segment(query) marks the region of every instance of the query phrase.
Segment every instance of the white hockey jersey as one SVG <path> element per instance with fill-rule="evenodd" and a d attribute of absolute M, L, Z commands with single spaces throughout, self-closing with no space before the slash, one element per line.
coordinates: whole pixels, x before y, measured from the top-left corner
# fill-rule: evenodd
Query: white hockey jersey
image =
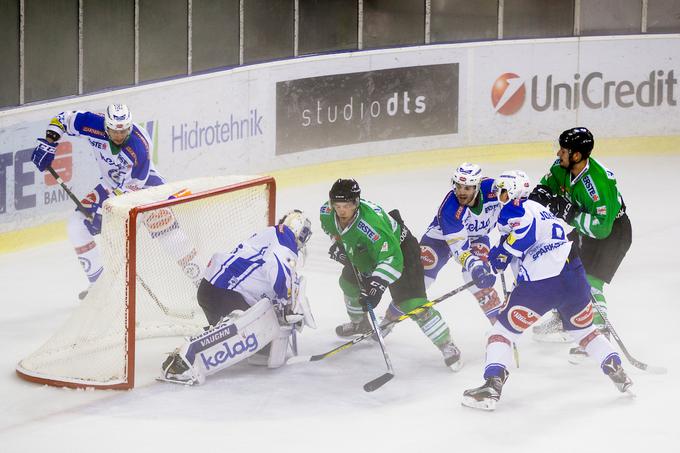
<path fill-rule="evenodd" d="M 103 115 L 85 111 L 69 111 L 59 113 L 50 123 L 48 129 L 56 132 L 60 135 L 64 132 L 71 136 L 81 136 L 87 138 L 100 171 L 100 179 L 103 186 L 110 191 L 123 192 L 138 190 L 144 188 L 151 177 L 154 181 L 149 185 L 157 185 L 163 182 L 162 178 L 156 171 L 150 156 L 152 140 L 144 129 L 134 125 L 127 140 L 119 148 L 110 142 L 106 133 Z"/>
<path fill-rule="evenodd" d="M 574 229 L 560 219 L 556 218 L 550 211 L 535 201 L 529 200 L 515 200 L 502 207 L 498 221 L 498 227 L 502 235 L 508 235 L 502 246 L 508 252 L 517 258 L 518 264 L 513 263 L 513 268 L 516 272 L 518 281 L 534 281 L 546 279 L 558 275 L 562 270 L 570 253 L 572 242 L 567 239 L 567 235 Z"/>
<path fill-rule="evenodd" d="M 265 297 L 275 302 L 286 304 L 290 298 L 292 283 L 296 277 L 295 268 L 298 257 L 298 249 L 293 232 L 286 225 L 276 225 L 262 230 L 241 243 L 230 253 L 216 253 L 212 256 L 203 277 L 216 287 L 233 290 L 241 294 L 251 307 L 260 300 Z"/>

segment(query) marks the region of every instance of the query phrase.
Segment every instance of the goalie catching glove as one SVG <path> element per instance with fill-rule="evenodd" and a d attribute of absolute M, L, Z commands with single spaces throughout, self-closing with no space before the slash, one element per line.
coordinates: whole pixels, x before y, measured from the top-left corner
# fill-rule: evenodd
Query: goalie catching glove
<path fill-rule="evenodd" d="M 362 306 L 362 308 L 366 313 L 369 309 L 374 309 L 379 303 L 384 293 L 388 286 L 388 282 L 380 277 L 372 275 L 364 280 L 361 288 L 359 301 Z"/>

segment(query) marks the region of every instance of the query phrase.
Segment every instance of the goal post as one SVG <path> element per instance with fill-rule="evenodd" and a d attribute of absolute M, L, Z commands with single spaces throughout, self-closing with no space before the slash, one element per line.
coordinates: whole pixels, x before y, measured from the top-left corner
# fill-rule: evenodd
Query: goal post
<path fill-rule="evenodd" d="M 16 371 L 19 376 L 29 381 L 56 386 L 76 388 L 129 389 L 135 386 L 136 341 L 147 338 L 189 336 L 201 332 L 207 321 L 196 299 L 197 286 L 212 254 L 219 251 L 228 251 L 255 232 L 275 223 L 276 184 L 272 177 L 243 176 L 192 178 L 110 198 L 103 205 L 102 232 L 97 239 L 104 265 L 103 273 L 71 316 L 41 347 L 18 363 Z M 159 374 L 162 357 L 158 357 Z"/>

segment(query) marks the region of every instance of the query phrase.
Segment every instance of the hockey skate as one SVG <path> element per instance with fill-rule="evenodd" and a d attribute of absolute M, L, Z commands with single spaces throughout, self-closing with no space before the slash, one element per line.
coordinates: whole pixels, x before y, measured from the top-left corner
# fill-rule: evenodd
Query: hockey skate
<path fill-rule="evenodd" d="M 580 346 L 572 347 L 569 351 L 568 362 L 574 365 L 579 365 L 587 359 L 588 355 L 584 348 Z M 598 327 L 598 329 L 609 341 L 610 335 L 608 330 L 603 326 Z"/>
<path fill-rule="evenodd" d="M 625 372 L 622 366 L 614 361 L 614 358 L 610 358 L 603 366 L 606 373 L 615 385 L 619 391 L 623 393 L 627 392 L 631 394 L 633 393 L 629 390 L 633 383 L 632 381 Z"/>
<path fill-rule="evenodd" d="M 177 349 L 174 352 L 170 353 L 162 365 L 163 375 L 156 380 L 178 384 L 187 385 L 201 384 L 202 381 L 192 373 L 191 367 L 186 362 Z"/>
<path fill-rule="evenodd" d="M 335 331 L 337 336 L 344 338 L 351 337 L 364 334 L 369 333 L 373 330 L 371 325 L 367 317 L 365 317 L 358 323 L 350 322 L 342 324 L 336 327 Z"/>
<path fill-rule="evenodd" d="M 557 311 L 553 310 L 550 319 L 532 328 L 533 336 L 534 340 L 541 342 L 562 343 L 571 341 L 571 337 L 564 329 L 562 321 Z"/>
<path fill-rule="evenodd" d="M 449 367 L 452 371 L 456 372 L 460 370 L 463 366 L 463 362 L 461 356 L 461 352 L 459 348 L 451 341 L 450 341 L 439 347 L 441 352 L 444 357 L 444 361 L 447 367 Z"/>
<path fill-rule="evenodd" d="M 488 378 L 482 386 L 464 391 L 463 397 L 461 404 L 468 407 L 490 411 L 495 410 L 496 403 L 500 398 L 503 386 L 508 377 L 509 373 L 505 370 L 503 370 L 501 376 L 493 376 Z"/>

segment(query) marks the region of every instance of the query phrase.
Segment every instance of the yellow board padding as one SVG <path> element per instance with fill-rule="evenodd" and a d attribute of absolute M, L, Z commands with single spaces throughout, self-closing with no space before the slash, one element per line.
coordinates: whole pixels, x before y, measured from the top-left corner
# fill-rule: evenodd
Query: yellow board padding
<path fill-rule="evenodd" d="M 556 146 L 554 142 L 536 142 L 520 144 L 488 145 L 409 152 L 329 162 L 275 171 L 270 173 L 276 180 L 278 189 L 321 182 L 349 176 L 356 177 L 381 173 L 390 173 L 447 166 L 452 168 L 464 160 L 479 163 L 495 161 L 510 161 L 540 158 L 546 160 L 546 167 L 555 158 Z M 650 154 L 680 154 L 680 136 L 668 136 L 666 137 L 634 137 L 610 139 L 598 139 L 594 155 L 600 156 Z M 66 239 L 65 220 L 5 233 L 0 233 L 0 253 L 7 253 Z"/>

